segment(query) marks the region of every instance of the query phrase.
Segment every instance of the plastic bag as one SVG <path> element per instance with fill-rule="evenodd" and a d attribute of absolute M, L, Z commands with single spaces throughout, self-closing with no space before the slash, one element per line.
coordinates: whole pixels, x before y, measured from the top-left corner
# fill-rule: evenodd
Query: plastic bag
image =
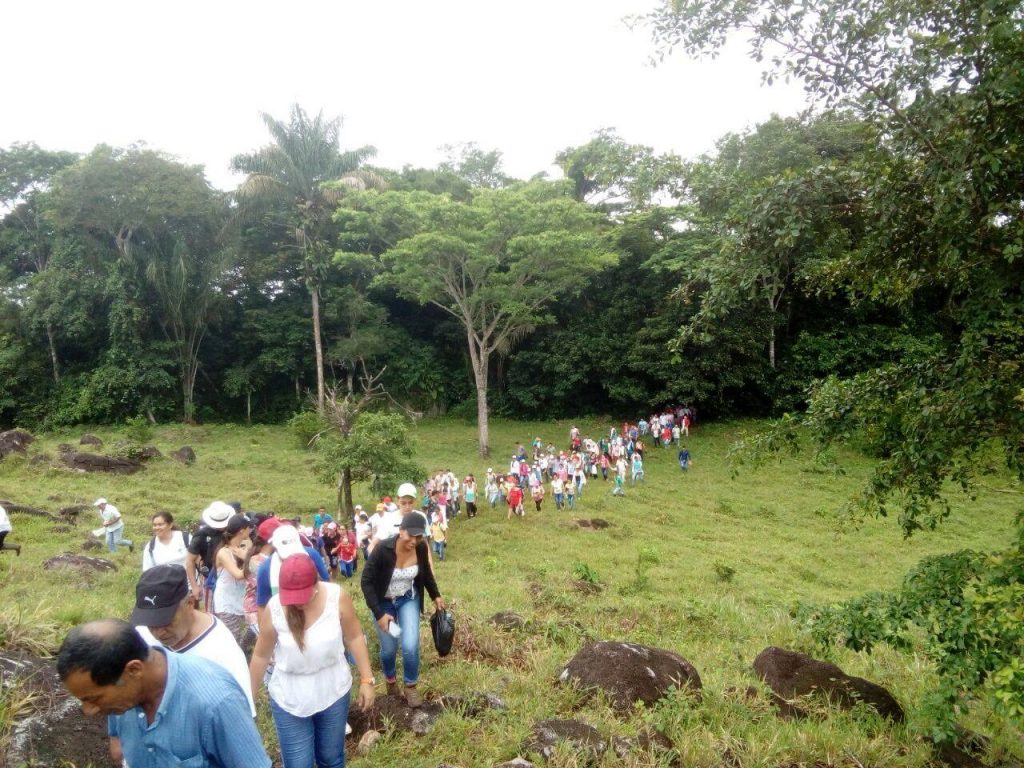
<path fill-rule="evenodd" d="M 450 653 L 454 639 L 455 629 L 455 623 L 453 614 L 448 609 L 435 611 L 430 620 L 431 630 L 435 648 L 439 656 L 444 657 Z"/>

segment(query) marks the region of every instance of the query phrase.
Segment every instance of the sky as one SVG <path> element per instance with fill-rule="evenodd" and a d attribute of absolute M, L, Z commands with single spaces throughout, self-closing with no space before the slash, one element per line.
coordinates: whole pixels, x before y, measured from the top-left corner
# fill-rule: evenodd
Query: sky
<path fill-rule="evenodd" d="M 461 0 L 406 1 L 291 0 L 287 2 L 212 0 L 169 3 L 33 0 L 4 7 L 5 42 L 0 109 L 0 147 L 31 140 L 46 148 L 86 152 L 99 143 L 121 146 L 140 141 L 190 163 L 203 165 L 212 184 L 228 191 L 241 180 L 228 169 L 232 155 L 255 150 L 270 140 L 259 113 L 286 119 L 292 104 L 343 118 L 342 147 L 376 146 L 375 165 L 432 167 L 446 158 L 441 146 L 475 141 L 483 150 L 500 149 L 506 173 L 522 179 L 540 172 L 561 175 L 552 164 L 558 151 L 585 143 L 600 128 L 614 128 L 624 140 L 692 158 L 709 151 L 724 133 L 749 129 L 774 114 L 794 115 L 804 107 L 804 94 L 796 84 L 761 85 L 760 67 L 745 56 L 746 42 L 737 39 L 715 60 L 692 60 L 677 52 L 657 67 L 649 63 L 655 48 L 646 29 L 630 29 L 623 18 L 649 12 L 660 0 L 519 0 L 514 3 Z"/>

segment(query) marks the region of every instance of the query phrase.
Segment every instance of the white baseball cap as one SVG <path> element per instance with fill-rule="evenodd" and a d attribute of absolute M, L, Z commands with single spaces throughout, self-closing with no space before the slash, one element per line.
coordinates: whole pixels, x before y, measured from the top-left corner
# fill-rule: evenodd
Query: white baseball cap
<path fill-rule="evenodd" d="M 417 490 L 415 485 L 411 483 L 404 483 L 398 487 L 398 497 L 410 497 L 415 498 L 417 495 Z"/>
<path fill-rule="evenodd" d="M 96 507 L 100 507 L 107 504 L 108 503 L 106 499 L 104 498 L 99 498 L 94 502 L 94 506 Z"/>

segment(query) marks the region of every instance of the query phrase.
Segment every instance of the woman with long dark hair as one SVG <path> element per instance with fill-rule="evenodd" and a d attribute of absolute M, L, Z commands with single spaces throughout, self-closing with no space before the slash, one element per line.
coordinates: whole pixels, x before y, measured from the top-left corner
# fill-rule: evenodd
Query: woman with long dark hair
<path fill-rule="evenodd" d="M 397 680 L 397 651 L 401 643 L 405 699 L 410 708 L 422 705 L 422 698 L 417 689 L 419 673 L 419 624 L 425 588 L 439 611 L 445 607 L 435 579 L 425 538 L 427 518 L 420 512 L 414 511 L 416 487 L 408 482 L 399 488 L 399 505 L 403 515 L 398 536 L 380 542 L 371 553 L 364 568 L 361 585 L 365 600 L 374 617 L 380 645 L 381 660 L 389 694 L 398 695 L 403 691 Z"/>
<path fill-rule="evenodd" d="M 363 710 L 372 706 L 375 697 L 372 673 L 365 638 L 351 598 L 339 584 L 319 581 L 318 570 L 308 555 L 300 552 L 285 559 L 281 566 L 278 590 L 260 616 L 260 632 L 250 665 L 252 693 L 257 693 L 272 657 L 275 665 L 268 687 L 272 714 L 285 768 L 308 768 L 315 763 L 318 768 L 343 768 L 346 724 L 350 701 L 352 677 L 345 655 L 346 648 L 354 659 L 360 675 L 358 702 Z"/>

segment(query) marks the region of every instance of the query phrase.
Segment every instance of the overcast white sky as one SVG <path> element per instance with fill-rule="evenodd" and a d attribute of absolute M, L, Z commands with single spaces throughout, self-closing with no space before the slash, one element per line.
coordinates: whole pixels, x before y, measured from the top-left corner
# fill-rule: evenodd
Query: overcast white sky
<path fill-rule="evenodd" d="M 347 149 L 370 143 L 378 148 L 377 164 L 397 168 L 406 164 L 431 167 L 444 157 L 440 145 L 471 141 L 503 151 L 507 173 L 524 178 L 548 170 L 557 151 L 586 142 L 599 127 L 614 127 L 625 140 L 692 157 L 708 151 L 723 133 L 751 127 L 775 113 L 792 116 L 805 104 L 802 91 L 795 85 L 760 86 L 760 67 L 747 59 L 742 40 L 715 61 L 692 61 L 678 53 L 657 68 L 647 62 L 654 49 L 645 29 L 628 30 L 622 18 L 650 10 L 659 0 L 519 0 L 513 3 L 481 0 L 236 2 L 223 0 L 154 2 L 24 0 L 4 6 L 4 70 L 0 100 L 0 146 L 30 140 L 48 148 L 86 152 L 101 141 L 119 147 L 138 140 L 204 167 L 215 186 L 230 190 L 237 182 L 226 168 L 233 154 L 252 150 L 269 141 L 259 112 L 285 117 L 292 103 L 345 118 L 341 144 Z"/>

